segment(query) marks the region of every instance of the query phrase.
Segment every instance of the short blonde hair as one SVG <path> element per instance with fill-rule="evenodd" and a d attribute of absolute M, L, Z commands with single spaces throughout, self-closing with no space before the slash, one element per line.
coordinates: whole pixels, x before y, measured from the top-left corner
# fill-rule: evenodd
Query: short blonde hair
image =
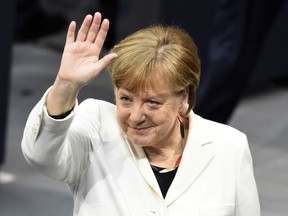
<path fill-rule="evenodd" d="M 188 92 L 188 105 L 187 115 L 194 106 L 196 98 L 196 91 L 198 87 L 200 79 L 200 60 L 197 52 L 197 48 L 192 38 L 181 28 L 174 26 L 165 26 L 157 24 L 147 28 L 142 29 L 130 35 L 124 39 L 118 44 L 114 46 L 111 52 L 116 53 L 118 57 L 107 67 L 111 77 L 114 87 L 118 88 L 124 85 L 127 90 L 136 91 L 142 88 L 148 83 L 157 90 L 157 80 L 162 79 L 166 79 L 174 92 L 179 93 L 184 91 Z"/>

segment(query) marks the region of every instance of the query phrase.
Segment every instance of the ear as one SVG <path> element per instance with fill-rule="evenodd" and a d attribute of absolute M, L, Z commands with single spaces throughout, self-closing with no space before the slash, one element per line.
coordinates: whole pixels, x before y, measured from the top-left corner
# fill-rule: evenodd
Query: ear
<path fill-rule="evenodd" d="M 188 99 L 189 95 L 187 91 L 183 91 L 183 93 L 181 95 L 180 101 L 180 105 L 178 111 L 180 115 L 184 115 L 185 114 L 187 110 L 189 105 L 188 104 Z"/>

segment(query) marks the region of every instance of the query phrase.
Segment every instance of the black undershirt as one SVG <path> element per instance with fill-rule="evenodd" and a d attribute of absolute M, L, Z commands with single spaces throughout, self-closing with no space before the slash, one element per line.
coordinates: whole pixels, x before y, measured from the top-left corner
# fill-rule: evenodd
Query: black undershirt
<path fill-rule="evenodd" d="M 175 170 L 168 172 L 164 173 L 160 173 L 158 172 L 164 168 L 162 168 L 154 166 L 151 165 L 151 167 L 153 171 L 158 183 L 161 190 L 161 191 L 163 198 L 165 198 L 168 190 L 176 174 L 177 170 L 177 167 Z"/>

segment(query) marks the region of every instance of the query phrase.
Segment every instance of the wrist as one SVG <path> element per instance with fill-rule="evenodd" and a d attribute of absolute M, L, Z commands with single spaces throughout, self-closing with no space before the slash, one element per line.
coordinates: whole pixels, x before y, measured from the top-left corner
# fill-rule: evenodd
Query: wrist
<path fill-rule="evenodd" d="M 75 104 L 79 90 L 75 87 L 69 82 L 64 81 L 60 81 L 56 79 L 56 80 L 47 96 L 46 101 L 46 105 L 48 113 L 51 116 L 55 116 L 62 115 L 72 110 Z"/>

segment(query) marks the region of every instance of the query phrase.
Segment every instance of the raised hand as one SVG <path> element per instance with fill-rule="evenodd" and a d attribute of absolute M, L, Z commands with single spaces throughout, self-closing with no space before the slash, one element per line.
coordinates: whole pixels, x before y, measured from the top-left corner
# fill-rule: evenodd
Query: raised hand
<path fill-rule="evenodd" d="M 90 15 L 86 16 L 80 28 L 77 36 L 75 41 L 75 34 L 76 24 L 73 20 L 69 26 L 67 35 L 66 42 L 63 54 L 60 68 L 58 76 L 65 81 L 69 81 L 77 86 L 81 87 L 89 82 L 93 79 L 109 64 L 112 59 L 116 57 L 116 54 L 112 53 L 105 56 L 101 59 L 99 59 L 99 56 L 108 32 L 109 26 L 109 21 L 105 18 L 101 24 L 101 15 L 98 11 L 94 16 L 94 18 Z"/>
<path fill-rule="evenodd" d="M 116 53 L 110 53 L 101 58 L 99 56 L 106 38 L 109 27 L 109 20 L 105 19 L 102 21 L 101 13 L 97 12 L 94 16 L 88 15 L 85 18 L 75 39 L 76 24 L 73 20 L 69 26 L 66 41 L 59 71 L 53 86 L 47 98 L 47 107 L 49 114 L 55 115 L 60 114 L 72 108 L 78 93 L 81 88 L 92 80 L 116 57 Z"/>

